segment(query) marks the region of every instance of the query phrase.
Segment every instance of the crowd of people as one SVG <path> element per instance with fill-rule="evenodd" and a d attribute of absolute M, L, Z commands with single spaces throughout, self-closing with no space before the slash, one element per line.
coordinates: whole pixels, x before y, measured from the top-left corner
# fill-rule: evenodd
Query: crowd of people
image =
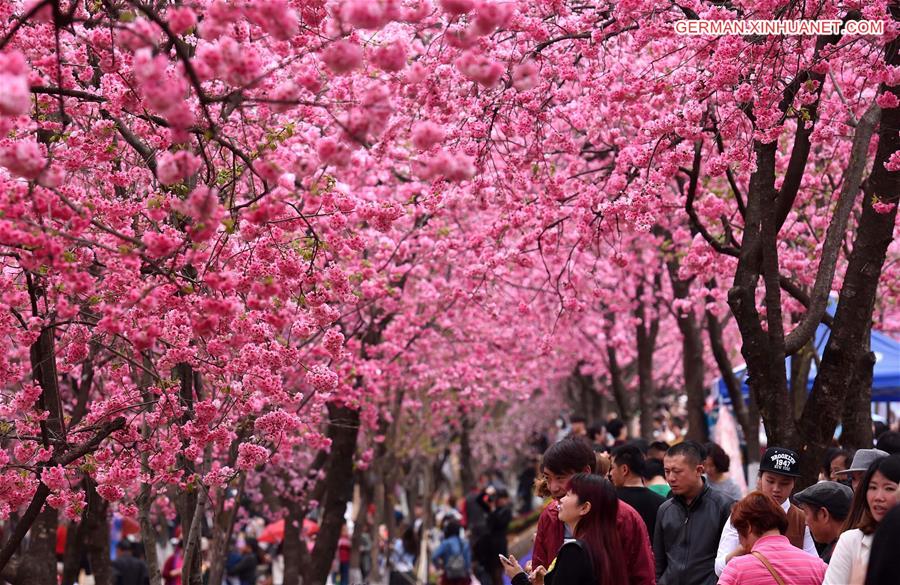
<path fill-rule="evenodd" d="M 749 584 L 810 585 L 886 585 L 900 582 L 900 565 L 895 550 L 900 527 L 900 491 L 900 433 L 889 431 L 879 433 L 877 449 L 860 449 L 853 454 L 836 448 L 828 452 L 818 483 L 796 492 L 801 456 L 787 448 L 771 446 L 763 454 L 754 488 L 747 494 L 729 477 L 730 458 L 718 445 L 681 441 L 673 445 L 620 440 L 607 455 L 593 443 L 590 431 L 582 435 L 575 426 L 573 434 L 550 446 L 542 459 L 542 475 L 553 501 L 540 514 L 531 561 L 522 567 L 515 558 L 500 557 L 514 585 L 533 583 L 580 585 L 615 583 L 675 585 Z M 649 484 L 661 463 L 668 493 Z"/>
<path fill-rule="evenodd" d="M 372 544 L 364 542 L 362 578 L 365 583 L 373 573 L 369 558 L 376 558 L 388 585 L 418 584 L 422 552 L 442 585 L 502 585 L 505 576 L 515 585 L 600 585 L 626 583 L 633 585 L 746 585 L 768 583 L 783 585 L 873 585 L 900 583 L 897 555 L 892 554 L 900 536 L 900 433 L 879 428 L 877 448 L 846 451 L 837 446 L 826 453 L 817 483 L 797 491 L 801 456 L 787 448 L 771 446 L 764 451 L 749 493 L 732 476 L 732 460 L 717 443 L 700 444 L 677 437 L 672 443 L 628 438 L 628 428 L 615 418 L 602 427 L 589 426 L 575 416 L 563 436 L 541 436 L 529 444 L 538 457 L 524 457 L 528 468 L 518 475 L 518 489 L 511 492 L 499 474 L 479 476 L 475 489 L 463 498 L 448 497 L 433 507 L 435 527 L 424 531 L 422 505 L 413 506 L 405 519 L 398 510 L 396 539 L 380 534 L 379 554 L 369 555 Z M 277 541 L 266 548 L 254 540 L 262 528 L 249 526 L 229 556 L 225 584 L 234 585 L 281 584 L 283 561 Z M 522 564 L 508 550 L 508 531 L 513 518 L 526 516 L 541 498 L 550 501 L 540 509 L 529 562 Z M 117 585 L 145 585 L 146 571 L 139 544 L 121 541 L 113 565 Z M 349 584 L 350 536 L 345 525 L 330 581 L 335 585 Z M 176 538 L 162 569 L 164 585 L 180 585 L 181 550 Z"/>

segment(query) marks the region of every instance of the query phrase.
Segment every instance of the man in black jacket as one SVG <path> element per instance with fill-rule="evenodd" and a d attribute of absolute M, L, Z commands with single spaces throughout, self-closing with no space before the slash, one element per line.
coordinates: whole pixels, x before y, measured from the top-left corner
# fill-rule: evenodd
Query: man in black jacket
<path fill-rule="evenodd" d="M 144 561 L 133 556 L 133 552 L 130 541 L 122 540 L 116 544 L 117 554 L 116 559 L 112 561 L 113 577 L 113 581 L 114 585 L 149 585 L 149 576 L 148 569 Z"/>
<path fill-rule="evenodd" d="M 650 540 L 652 543 L 658 510 L 666 499 L 645 486 L 643 476 L 645 469 L 645 458 L 640 449 L 634 444 L 625 444 L 612 449 L 612 463 L 609 475 L 611 480 L 615 486 L 618 498 L 635 508 L 642 518 L 647 527 Z"/>
<path fill-rule="evenodd" d="M 664 459 L 665 475 L 673 496 L 659 507 L 653 541 L 653 549 L 656 565 L 656 574 L 658 585 L 714 585 L 718 579 L 713 569 L 721 531 L 729 517 L 734 500 L 720 492 L 710 489 L 703 476 L 705 453 L 703 447 L 692 441 L 686 441 L 669 448 Z"/>

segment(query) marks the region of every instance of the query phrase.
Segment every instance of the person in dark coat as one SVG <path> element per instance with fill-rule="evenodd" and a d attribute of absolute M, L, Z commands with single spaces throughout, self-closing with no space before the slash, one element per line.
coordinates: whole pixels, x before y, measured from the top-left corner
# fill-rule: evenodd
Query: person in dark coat
<path fill-rule="evenodd" d="M 257 569 L 259 563 L 258 548 L 258 544 L 256 540 L 247 538 L 241 548 L 241 556 L 237 563 L 227 571 L 227 575 L 236 577 L 239 581 L 240 585 L 256 585 Z"/>
<path fill-rule="evenodd" d="M 479 562 L 488 571 L 492 585 L 503 585 L 503 569 L 498 556 L 507 554 L 507 535 L 508 527 L 512 519 L 512 509 L 509 502 L 509 492 L 504 488 L 489 488 L 486 492 L 486 496 L 482 501 L 487 513 L 487 532 L 476 544 L 476 552 Z"/>
<path fill-rule="evenodd" d="M 111 562 L 113 573 L 113 585 L 149 585 L 149 574 L 148 569 L 144 561 L 134 557 L 131 543 L 126 540 L 121 540 L 116 544 L 117 554 L 116 559 Z"/>
<path fill-rule="evenodd" d="M 656 565 L 656 576 L 658 585 L 715 585 L 718 580 L 715 570 L 715 562 L 721 531 L 728 521 L 734 501 L 722 492 L 712 490 L 703 476 L 705 453 L 704 447 L 692 441 L 685 441 L 670 448 L 664 459 L 665 474 L 672 491 L 672 497 L 659 507 L 654 531 L 653 554 Z"/>

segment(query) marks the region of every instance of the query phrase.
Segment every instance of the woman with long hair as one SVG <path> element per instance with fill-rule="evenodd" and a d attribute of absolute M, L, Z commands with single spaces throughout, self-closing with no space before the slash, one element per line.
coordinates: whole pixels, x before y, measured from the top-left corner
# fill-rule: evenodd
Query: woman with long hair
<path fill-rule="evenodd" d="M 877 459 L 868 468 L 856 492 L 842 533 L 836 545 L 822 585 L 858 585 L 864 582 L 874 533 L 885 516 L 897 502 L 896 496 L 900 487 L 900 454 Z"/>
<path fill-rule="evenodd" d="M 617 585 L 628 581 L 626 569 L 623 565 L 623 553 L 616 522 L 618 505 L 615 489 L 607 479 L 597 475 L 581 473 L 571 477 L 567 493 L 560 501 L 559 518 L 568 528 L 575 538 L 564 543 L 549 567 L 536 567 L 529 577 L 514 558 L 500 557 L 506 573 L 512 580 L 513 585 L 529 585 L 530 579 L 537 585 Z"/>

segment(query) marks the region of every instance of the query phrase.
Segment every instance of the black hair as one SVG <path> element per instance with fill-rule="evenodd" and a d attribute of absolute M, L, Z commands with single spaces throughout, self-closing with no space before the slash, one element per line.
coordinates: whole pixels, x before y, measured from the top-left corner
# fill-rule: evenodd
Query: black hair
<path fill-rule="evenodd" d="M 606 427 L 608 433 L 614 438 L 618 437 L 621 431 L 625 427 L 625 423 L 621 419 L 615 418 L 607 422 Z"/>
<path fill-rule="evenodd" d="M 587 420 L 585 416 L 579 415 L 572 415 L 570 418 L 570 424 L 581 423 L 585 423 L 586 425 Z"/>
<path fill-rule="evenodd" d="M 585 468 L 589 468 L 593 473 L 596 465 L 596 460 L 592 446 L 585 438 L 571 436 L 565 438 L 550 446 L 543 456 L 542 467 L 546 470 L 558 475 L 583 472 Z"/>
<path fill-rule="evenodd" d="M 632 445 L 636 447 L 640 450 L 642 454 L 646 455 L 649 448 L 649 443 L 646 439 L 640 438 L 634 438 L 627 441 L 626 440 L 626 444 Z"/>
<path fill-rule="evenodd" d="M 602 424 L 591 424 L 587 429 L 587 435 L 589 439 L 593 440 L 599 433 L 602 437 L 605 432 L 605 430 Z"/>
<path fill-rule="evenodd" d="M 645 459 L 643 478 L 647 480 L 650 480 L 658 476 L 664 477 L 664 467 L 662 462 L 657 459 Z"/>
<path fill-rule="evenodd" d="M 713 442 L 708 442 L 705 446 L 708 455 L 712 460 L 713 465 L 719 473 L 725 473 L 729 471 L 731 461 L 729 455 L 717 444 Z"/>
<path fill-rule="evenodd" d="M 648 447 L 648 451 L 651 449 L 667 452 L 669 448 L 669 444 L 663 441 L 652 441 Z"/>
<path fill-rule="evenodd" d="M 884 433 L 889 432 L 889 427 L 883 422 L 879 421 L 875 421 L 873 424 L 873 438 L 877 441 Z"/>
<path fill-rule="evenodd" d="M 830 474 L 832 462 L 839 457 L 845 457 L 848 467 L 851 462 L 852 456 L 850 451 L 848 450 L 838 448 L 833 450 L 827 458 L 825 466 L 825 470 Z"/>
<path fill-rule="evenodd" d="M 444 524 L 443 530 L 443 534 L 445 538 L 455 537 L 453 536 L 459 537 L 461 528 L 460 523 L 456 520 L 451 518 L 447 520 Z"/>
<path fill-rule="evenodd" d="M 696 465 L 702 464 L 706 457 L 706 452 L 702 445 L 692 440 L 686 440 L 669 448 L 666 454 L 667 457 L 684 456 L 687 460 Z"/>
<path fill-rule="evenodd" d="M 877 444 L 877 448 L 882 450 L 891 455 L 900 453 L 900 432 L 894 431 L 885 431 L 878 439 Z"/>
<path fill-rule="evenodd" d="M 836 456 L 836 454 L 842 450 L 838 447 L 829 447 L 825 449 L 825 453 L 822 460 L 822 464 L 821 468 L 824 472 L 827 477 L 830 472 L 830 465 L 833 460 Z"/>
<path fill-rule="evenodd" d="M 625 444 L 617 447 L 612 450 L 612 456 L 614 465 L 627 465 L 631 473 L 642 476 L 645 472 L 645 459 L 644 455 L 636 445 L 632 444 Z"/>
<path fill-rule="evenodd" d="M 122 551 L 132 551 L 132 547 L 129 541 L 125 539 L 119 541 L 116 545 L 116 549 Z"/>

